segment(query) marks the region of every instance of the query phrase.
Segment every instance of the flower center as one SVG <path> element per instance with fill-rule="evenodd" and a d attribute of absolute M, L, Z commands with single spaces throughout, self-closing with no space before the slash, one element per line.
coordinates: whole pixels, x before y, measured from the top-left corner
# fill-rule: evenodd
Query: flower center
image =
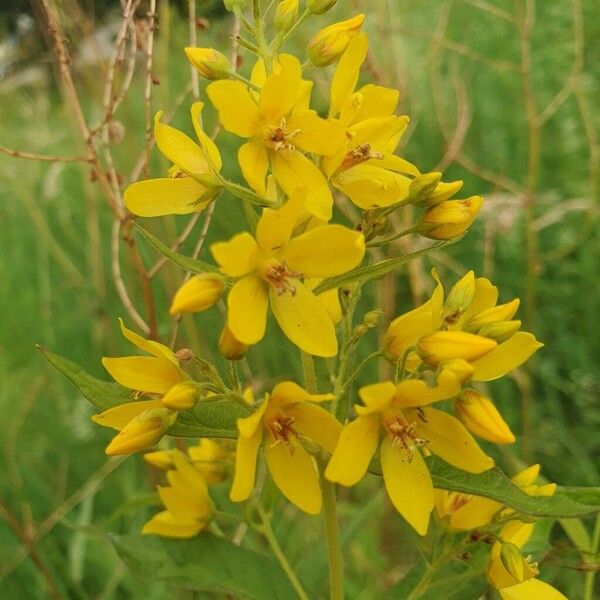
<path fill-rule="evenodd" d="M 293 426 L 295 421 L 293 417 L 289 417 L 282 413 L 278 413 L 269 420 L 267 426 L 275 441 L 272 445 L 274 446 L 283 442 L 293 454 L 294 448 L 292 440 L 293 437 L 298 437 L 298 433 Z"/>
<path fill-rule="evenodd" d="M 277 151 L 281 149 L 285 149 L 294 150 L 293 138 L 302 132 L 301 128 L 290 131 L 287 131 L 287 123 L 285 117 L 282 117 L 278 126 L 276 127 L 269 126 L 269 133 L 267 139 L 267 143 L 273 150 Z"/>
<path fill-rule="evenodd" d="M 270 259 L 264 263 L 261 272 L 261 276 L 266 281 L 275 289 L 277 294 L 281 295 L 287 292 L 294 296 L 296 292 L 296 287 L 290 278 L 297 278 L 302 277 L 302 273 L 291 271 L 287 266 L 285 262 L 280 262 L 274 259 Z"/>
<path fill-rule="evenodd" d="M 428 443 L 428 440 L 416 436 L 415 431 L 418 423 L 415 421 L 409 424 L 403 416 L 394 416 L 386 425 L 387 430 L 391 436 L 393 445 L 400 446 L 408 455 L 409 462 L 411 461 L 416 448 L 421 447 Z"/>
<path fill-rule="evenodd" d="M 343 161 L 338 168 L 337 173 L 353 167 L 371 159 L 376 159 L 381 160 L 385 157 L 382 153 L 371 150 L 371 144 L 365 143 L 357 146 L 346 154 Z"/>

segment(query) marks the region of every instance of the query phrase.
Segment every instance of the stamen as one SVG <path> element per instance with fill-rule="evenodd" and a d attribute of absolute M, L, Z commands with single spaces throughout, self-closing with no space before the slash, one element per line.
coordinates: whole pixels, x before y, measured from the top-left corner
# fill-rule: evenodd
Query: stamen
<path fill-rule="evenodd" d="M 263 277 L 268 283 L 274 287 L 278 295 L 281 295 L 287 292 L 294 296 L 296 292 L 296 287 L 288 280 L 291 278 L 299 278 L 303 276 L 302 273 L 296 272 L 289 270 L 285 262 L 280 263 L 275 261 L 274 262 L 266 266 L 263 271 Z"/>
<path fill-rule="evenodd" d="M 371 145 L 367 143 L 361 144 L 346 154 L 345 158 L 337 170 L 337 172 L 343 171 L 362 163 L 368 160 L 373 159 L 381 160 L 385 157 L 382 153 L 371 150 Z"/>
<path fill-rule="evenodd" d="M 416 448 L 421 447 L 428 443 L 428 440 L 416 436 L 414 432 L 417 426 L 417 421 L 409 424 L 402 416 L 397 416 L 392 421 L 387 424 L 387 428 L 392 438 L 392 444 L 400 446 L 407 452 L 409 461 L 411 462 Z"/>
<path fill-rule="evenodd" d="M 268 141 L 275 151 L 285 149 L 294 150 L 295 146 L 292 142 L 293 138 L 302 132 L 302 129 L 296 129 L 290 132 L 286 131 L 287 123 L 285 117 L 282 117 L 278 127 L 269 127 L 270 133 Z"/>
<path fill-rule="evenodd" d="M 275 416 L 268 424 L 268 428 L 276 441 L 270 446 L 273 447 L 282 442 L 286 444 L 292 454 L 294 451 L 294 446 L 292 442 L 292 436 L 298 438 L 299 434 L 293 427 L 295 420 L 293 417 L 289 417 L 282 413 Z"/>

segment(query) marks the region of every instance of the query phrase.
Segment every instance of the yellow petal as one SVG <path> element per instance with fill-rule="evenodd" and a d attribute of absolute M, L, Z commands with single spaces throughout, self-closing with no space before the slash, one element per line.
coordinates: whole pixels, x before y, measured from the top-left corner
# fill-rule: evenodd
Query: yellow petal
<path fill-rule="evenodd" d="M 534 578 L 519 584 L 498 590 L 502 600 L 567 600 L 569 599 L 551 585 L 540 580 Z"/>
<path fill-rule="evenodd" d="M 259 104 L 261 112 L 268 123 L 278 125 L 281 118 L 291 112 L 293 106 L 298 97 L 301 79 L 301 67 L 297 58 L 288 54 L 282 54 L 277 58 L 282 69 L 267 76 L 265 83 L 260 94 Z"/>
<path fill-rule="evenodd" d="M 330 121 L 319 117 L 315 111 L 311 110 L 296 111 L 288 120 L 286 128 L 290 131 L 294 131 L 299 130 L 299 133 L 292 139 L 295 146 L 304 151 L 326 156 L 335 154 L 346 143 L 345 128 L 339 121 Z"/>
<path fill-rule="evenodd" d="M 340 303 L 338 289 L 331 289 L 318 295 L 317 298 L 324 307 L 335 325 L 336 325 L 342 320 L 342 311 Z M 308 289 L 312 291 L 318 285 L 324 280 L 321 278 L 312 278 L 308 279 L 305 279 L 304 282 Z"/>
<path fill-rule="evenodd" d="M 410 459 L 407 452 L 399 446 L 393 444 L 390 436 L 385 436 L 381 446 L 380 458 L 386 489 L 391 500 L 397 510 L 420 535 L 426 535 L 428 528 L 430 515 L 434 505 L 433 485 L 430 474 L 422 457 L 417 450 Z"/>
<path fill-rule="evenodd" d="M 522 364 L 526 361 L 539 349 L 544 346 L 532 334 L 524 332 L 517 332 L 512 337 L 485 356 L 472 363 L 475 369 L 473 379 L 477 381 L 488 381 L 496 379 L 508 373 Z"/>
<path fill-rule="evenodd" d="M 319 277 L 330 277 L 344 273 L 359 265 L 364 257 L 365 249 L 364 236 L 359 232 L 340 225 L 334 224 L 316 228 L 292 239 L 284 248 L 281 254 L 281 258 L 292 271 L 300 272 L 305 276 L 310 278 Z"/>
<path fill-rule="evenodd" d="M 267 151 L 263 143 L 259 140 L 254 139 L 242 145 L 238 151 L 238 160 L 244 177 L 248 184 L 259 194 L 264 196 L 266 192 L 265 178 L 268 170 L 269 162 Z"/>
<path fill-rule="evenodd" d="M 110 456 L 131 454 L 154 445 L 162 438 L 164 434 L 177 418 L 177 414 L 163 407 L 163 408 L 148 409 L 136 416 L 114 437 L 106 448 L 105 453 Z"/>
<path fill-rule="evenodd" d="M 280 249 L 288 242 L 294 228 L 300 219 L 304 212 L 304 195 L 303 191 L 299 189 L 277 210 L 265 208 L 257 224 L 256 233 L 256 239 L 261 249 L 267 252 Z"/>
<path fill-rule="evenodd" d="M 454 417 L 440 410 L 428 407 L 423 409 L 424 421 L 414 411 L 406 412 L 407 421 L 417 423 L 415 431 L 417 436 L 428 441 L 427 447 L 432 453 L 437 455 L 445 461 L 458 468 L 473 473 L 479 473 L 493 467 L 494 461 L 484 453 L 463 425 Z"/>
<path fill-rule="evenodd" d="M 191 109 L 191 116 L 194 129 L 205 155 L 209 160 L 210 164 L 216 171 L 220 171 L 222 167 L 222 161 L 220 153 L 215 143 L 205 132 L 202 127 L 202 118 L 201 114 L 204 104 L 201 102 L 193 102 Z"/>
<path fill-rule="evenodd" d="M 168 125 L 161 123 L 160 118 L 163 112 L 158 112 L 155 117 L 154 133 L 157 146 L 163 155 L 187 173 L 194 175 L 204 175 L 210 172 L 203 150 L 190 138 L 182 132 Z"/>
<path fill-rule="evenodd" d="M 483 527 L 491 522 L 495 514 L 503 508 L 502 504 L 487 498 L 479 497 L 474 497 L 459 509 L 451 513 L 450 518 L 450 525 L 451 529 L 465 531 Z"/>
<path fill-rule="evenodd" d="M 253 237 L 248 232 L 244 232 L 235 235 L 228 242 L 219 242 L 212 245 L 210 249 L 214 258 L 219 265 L 223 273 L 232 277 L 241 277 L 248 274 L 256 268 L 257 254 L 258 247 Z"/>
<path fill-rule="evenodd" d="M 250 495 L 254 487 L 256 471 L 256 465 L 258 449 L 262 440 L 262 429 L 257 429 L 251 437 L 245 437 L 240 435 L 237 445 L 235 467 L 235 472 L 230 493 L 230 499 L 234 502 L 238 502 L 246 500 Z"/>
<path fill-rule="evenodd" d="M 165 358 L 178 367 L 179 363 L 173 351 L 165 345 L 153 340 L 148 340 L 126 327 L 122 319 L 120 317 L 119 320 L 120 328 L 123 335 L 126 339 L 137 347 L 153 355 L 158 358 Z"/>
<path fill-rule="evenodd" d="M 109 427 L 119 431 L 123 429 L 128 423 L 143 412 L 149 409 L 161 408 L 162 404 L 160 400 L 147 400 L 143 401 L 131 402 L 113 407 L 91 417 L 92 421 L 102 426 Z"/>
<path fill-rule="evenodd" d="M 228 319 L 227 324 L 236 339 L 248 345 L 255 344 L 264 337 L 268 304 L 268 299 L 264 282 L 258 277 L 251 275 L 240 280 L 234 285 L 228 296 Z"/>
<path fill-rule="evenodd" d="M 272 402 L 276 402 L 283 405 L 288 404 L 293 404 L 301 402 L 322 402 L 332 400 L 336 397 L 331 393 L 323 394 L 310 394 L 296 383 L 289 381 L 285 381 L 278 384 L 273 388 L 270 399 Z"/>
<path fill-rule="evenodd" d="M 498 291 L 497 287 L 493 286 L 488 279 L 480 277 L 475 279 L 475 293 L 473 301 L 461 316 L 459 323 L 466 323 L 475 315 L 495 306 L 498 298 Z"/>
<path fill-rule="evenodd" d="M 165 537 L 186 539 L 196 535 L 204 528 L 205 524 L 191 520 L 187 521 L 183 521 L 168 511 L 163 511 L 152 517 L 143 527 L 141 533 L 144 534 L 153 534 Z"/>
<path fill-rule="evenodd" d="M 212 198 L 201 200 L 207 189 L 194 179 L 190 177 L 180 178 L 162 178 L 139 181 L 128 186 L 124 193 L 124 200 L 127 207 L 134 215 L 145 217 L 152 217 L 175 214 L 181 215 L 200 211 L 211 202 Z"/>
<path fill-rule="evenodd" d="M 364 415 L 376 412 L 380 412 L 388 408 L 392 401 L 396 392 L 396 388 L 393 383 L 388 381 L 368 385 L 360 388 L 358 393 L 365 406 L 355 405 L 355 409 L 358 414 Z"/>
<path fill-rule="evenodd" d="M 322 499 L 318 471 L 314 460 L 300 444 L 292 441 L 294 445 L 293 451 L 284 443 L 269 439 L 266 446 L 265 453 L 268 467 L 274 482 L 286 498 L 302 510 L 310 514 L 317 514 L 321 511 Z"/>
<path fill-rule="evenodd" d="M 378 415 L 371 415 L 367 416 L 361 416 L 343 427 L 338 443 L 325 472 L 326 479 L 347 486 L 354 485 L 363 477 L 376 450 L 379 439 L 380 420 Z"/>
<path fill-rule="evenodd" d="M 359 111 L 355 116 L 354 120 L 357 122 L 376 117 L 387 117 L 393 115 L 399 100 L 400 94 L 398 90 L 372 84 L 369 84 L 362 87 L 359 91 L 362 97 L 362 103 Z"/>
<path fill-rule="evenodd" d="M 497 409 L 489 398 L 474 390 L 465 390 L 455 404 L 455 411 L 456 415 L 469 431 L 485 440 L 499 444 L 510 444 L 516 441 L 515 437 Z"/>
<path fill-rule="evenodd" d="M 287 196 L 292 196 L 298 188 L 304 188 L 306 196 L 305 208 L 307 212 L 325 221 L 329 221 L 331 217 L 333 200 L 330 189 L 324 176 L 316 165 L 298 151 L 282 149 L 271 153 L 271 163 L 273 174 L 279 185 Z"/>
<path fill-rule="evenodd" d="M 428 301 L 419 307 L 401 315 L 391 322 L 386 333 L 385 343 L 386 351 L 393 358 L 400 360 L 408 348 L 415 345 L 419 339 L 433 331 L 431 324 L 432 318 L 432 303 Z"/>
<path fill-rule="evenodd" d="M 528 486 L 532 486 L 539 475 L 541 467 L 542 466 L 538 464 L 534 464 L 520 472 L 516 475 L 511 478 L 511 481 L 517 485 L 522 488 Z"/>
<path fill-rule="evenodd" d="M 329 453 L 333 453 L 337 444 L 342 428 L 341 424 L 337 420 L 330 412 L 318 406 L 305 402 L 287 407 L 285 411 L 287 416 L 294 418 L 294 427 L 297 431 L 311 440 L 323 448 Z"/>
<path fill-rule="evenodd" d="M 497 343 L 493 340 L 480 336 L 460 331 L 438 331 L 420 339 L 417 346 L 417 351 L 420 357 L 429 365 L 436 366 L 444 361 L 454 359 L 461 359 L 472 362 L 488 355 L 497 347 Z"/>
<path fill-rule="evenodd" d="M 333 118 L 340 113 L 343 105 L 346 100 L 353 92 L 357 83 L 361 66 L 366 58 L 368 47 L 368 42 L 367 35 L 361 32 L 350 41 L 347 48 L 341 58 L 336 69 L 332 80 L 330 94 L 330 114 Z"/>
<path fill-rule="evenodd" d="M 214 82 L 207 86 L 206 91 L 209 98 L 219 113 L 219 119 L 225 129 L 241 137 L 248 138 L 260 133 L 262 118 L 259 108 L 251 96 L 246 85 L 239 81 L 221 80 Z"/>
<path fill-rule="evenodd" d="M 428 386 L 426 382 L 422 380 L 406 380 L 399 383 L 397 387 L 394 401 L 397 406 L 402 407 L 410 407 L 425 406 L 429 404 L 454 397 L 460 392 L 462 385 L 462 381 L 453 374 L 447 370 L 442 370 L 438 377 L 437 385 L 432 387 Z"/>
<path fill-rule="evenodd" d="M 169 309 L 171 316 L 181 312 L 197 312 L 204 311 L 210 308 L 220 300 L 225 288 L 225 283 L 223 279 L 220 275 L 212 273 L 201 273 L 192 277 L 181 286 L 176 293 Z"/>
<path fill-rule="evenodd" d="M 208 516 L 209 513 L 205 511 L 202 502 L 198 503 L 197 498 L 184 488 L 158 486 L 159 497 L 169 512 L 175 516 L 183 520 L 196 519 Z"/>
<path fill-rule="evenodd" d="M 366 164 L 393 171 L 402 174 L 412 175 L 414 177 L 418 177 L 420 173 L 417 167 L 408 161 L 394 154 L 382 152 L 382 158 L 370 159 Z"/>
<path fill-rule="evenodd" d="M 131 389 L 144 392 L 164 394 L 174 385 L 182 381 L 182 375 L 179 369 L 167 360 L 153 357 L 145 357 L 131 356 L 133 357 L 103 358 L 102 364 L 114 379 L 122 385 Z"/>
<path fill-rule="evenodd" d="M 289 282 L 295 289 L 295 293 L 284 292 L 280 294 L 271 286 L 269 292 L 271 309 L 279 325 L 284 333 L 293 343 L 306 352 L 318 356 L 327 357 L 336 356 L 338 349 L 338 344 L 334 324 L 323 306 L 311 292 L 298 280 L 290 278 Z M 248 311 L 246 318 L 256 318 L 252 311 Z"/>

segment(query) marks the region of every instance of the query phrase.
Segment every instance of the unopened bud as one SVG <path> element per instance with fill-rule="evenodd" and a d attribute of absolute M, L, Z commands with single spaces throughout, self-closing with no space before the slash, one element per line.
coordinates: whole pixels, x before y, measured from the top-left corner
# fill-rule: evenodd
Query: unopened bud
<path fill-rule="evenodd" d="M 104 452 L 108 455 L 127 455 L 144 449 L 152 446 L 158 442 L 167 430 L 176 420 L 177 414 L 166 408 L 157 408 L 144 411 L 127 424 L 124 429 L 117 434 L 112 440 Z"/>
<path fill-rule="evenodd" d="M 379 322 L 383 316 L 383 311 L 380 309 L 377 309 L 367 312 L 363 318 L 363 323 L 371 328 L 376 327 Z"/>
<path fill-rule="evenodd" d="M 285 34 L 292 27 L 296 20 L 298 15 L 298 10 L 299 4 L 298 0 L 281 0 L 277 6 L 274 21 L 276 30 Z"/>
<path fill-rule="evenodd" d="M 514 320 L 512 321 L 505 321 L 493 323 L 485 325 L 479 329 L 478 335 L 493 339 L 499 343 L 501 343 L 511 338 L 521 327 L 521 320 Z"/>
<path fill-rule="evenodd" d="M 417 206 L 426 205 L 424 206 L 429 206 L 428 199 L 432 193 L 433 193 L 441 179 L 442 174 L 438 172 L 430 172 L 416 177 L 412 180 L 409 186 L 409 199 L 411 203 Z"/>
<path fill-rule="evenodd" d="M 219 339 L 218 347 L 219 351 L 226 359 L 234 361 L 241 360 L 245 355 L 248 350 L 249 346 L 236 339 L 227 325 L 226 325 L 223 330 Z"/>
<path fill-rule="evenodd" d="M 475 295 L 475 279 L 473 271 L 469 271 L 466 275 L 457 282 L 450 291 L 445 302 L 445 309 L 444 319 L 448 324 L 453 324 L 460 316 L 471 304 Z"/>
<path fill-rule="evenodd" d="M 193 359 L 195 356 L 194 352 L 191 349 L 187 348 L 183 348 L 178 350 L 175 354 L 176 357 L 179 362 L 187 362 Z"/>
<path fill-rule="evenodd" d="M 530 558 L 524 558 L 518 546 L 511 542 L 501 542 L 500 561 L 506 570 L 517 582 L 521 583 L 533 578 L 539 573 L 536 563 L 531 561 Z"/>
<path fill-rule="evenodd" d="M 456 200 L 444 201 L 429 209 L 425 212 L 417 224 L 417 232 L 425 237 L 438 240 L 449 240 L 457 237 L 465 233 L 475 219 L 480 210 L 483 203 L 483 198 L 479 196 L 474 196 L 464 200 Z"/>
<path fill-rule="evenodd" d="M 460 331 L 442 331 L 431 334 L 420 339 L 417 345 L 417 352 L 424 362 L 432 366 L 437 366 L 444 361 L 457 358 L 472 362 L 484 356 L 496 348 L 497 343 L 493 340 L 476 335 Z"/>
<path fill-rule="evenodd" d="M 190 381 L 188 382 L 182 382 L 171 387 L 161 399 L 162 403 L 168 408 L 176 411 L 189 410 L 199 401 L 199 391 L 197 385 Z"/>
<path fill-rule="evenodd" d="M 186 47 L 185 52 L 190 62 L 203 77 L 209 80 L 216 80 L 229 78 L 231 74 L 230 64 L 228 58 L 224 55 L 216 50 L 211 48 L 200 48 Z"/>
<path fill-rule="evenodd" d="M 456 416 L 465 426 L 469 431 L 481 438 L 497 444 L 510 444 L 515 442 L 515 437 L 495 406 L 489 398 L 474 390 L 465 390 L 458 399 L 455 404 L 455 412 Z"/>
<path fill-rule="evenodd" d="M 360 30 L 365 18 L 364 14 L 360 14 L 348 20 L 335 23 L 317 32 L 311 39 L 308 44 L 307 51 L 310 59 L 313 64 L 318 67 L 323 67 L 331 64 L 341 57 L 350 42 L 350 39 L 358 34 Z"/>
<path fill-rule="evenodd" d="M 206 310 L 214 305 L 221 297 L 225 288 L 225 283 L 223 277 L 217 274 L 209 273 L 202 273 L 192 277 L 181 286 L 174 296 L 169 312 L 173 315 L 183 312 L 198 312 Z"/>
<path fill-rule="evenodd" d="M 316 15 L 320 15 L 326 12 L 332 8 L 336 4 L 337 0 L 307 0 L 307 10 L 311 13 Z"/>

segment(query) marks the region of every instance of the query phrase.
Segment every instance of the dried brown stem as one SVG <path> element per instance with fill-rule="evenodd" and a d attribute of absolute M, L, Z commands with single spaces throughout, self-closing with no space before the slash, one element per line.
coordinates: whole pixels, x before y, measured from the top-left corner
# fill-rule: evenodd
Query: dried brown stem
<path fill-rule="evenodd" d="M 89 156 L 71 156 L 49 155 L 23 151 L 0 146 L 0 153 L 2 153 L 16 158 L 27 159 L 46 162 L 61 162 L 65 163 L 82 162 L 91 162 Z"/>

